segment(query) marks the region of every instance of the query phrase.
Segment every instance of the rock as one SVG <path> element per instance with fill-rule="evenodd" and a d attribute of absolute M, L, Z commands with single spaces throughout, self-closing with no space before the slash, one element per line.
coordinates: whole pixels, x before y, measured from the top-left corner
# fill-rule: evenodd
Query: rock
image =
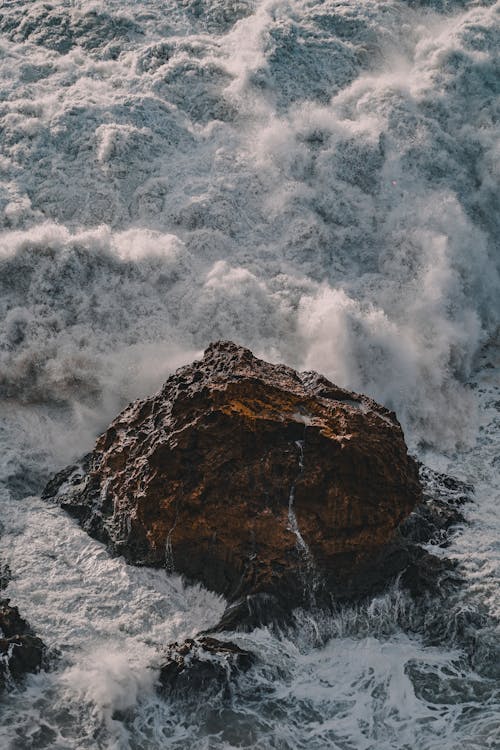
<path fill-rule="evenodd" d="M 218 342 L 208 347 L 202 359 L 175 372 L 156 396 L 130 404 L 99 439 L 93 452 L 82 463 L 68 468 L 48 483 L 42 497 L 56 500 L 92 534 L 130 562 L 171 568 L 236 602 L 257 596 L 257 601 L 274 602 L 282 611 L 307 602 L 310 594 L 351 599 L 371 593 L 400 571 L 404 556 L 395 543 L 396 529 L 422 499 L 417 464 L 408 454 L 402 431 L 395 414 L 366 397 L 341 389 L 316 372 L 299 373 L 283 365 L 273 365 L 258 359 L 248 350 L 229 342 Z"/>
<path fill-rule="evenodd" d="M 429 596 L 436 597 L 445 597 L 449 592 L 464 580 L 457 569 L 457 563 L 444 557 L 439 557 L 416 545 L 407 546 L 408 559 L 401 577 L 401 583 L 414 598 Z"/>
<path fill-rule="evenodd" d="M 9 565 L 4 563 L 0 559 L 0 591 L 6 588 L 12 577 L 11 571 Z"/>
<path fill-rule="evenodd" d="M 435 555 L 421 547 L 422 543 L 442 547 L 447 547 L 454 531 L 466 522 L 461 509 L 464 504 L 472 501 L 474 490 L 473 486 L 448 475 L 438 472 L 420 464 L 420 477 L 423 489 L 422 501 L 402 524 L 399 529 L 402 539 L 401 547 L 405 548 L 408 559 L 401 577 L 401 583 L 415 599 L 427 596 L 446 597 L 450 591 L 463 583 L 463 577 L 456 562 L 445 557 Z"/>
<path fill-rule="evenodd" d="M 203 631 L 203 635 L 236 630 L 250 632 L 254 629 L 263 625 L 283 625 L 289 620 L 290 608 L 275 595 L 263 593 L 247 595 L 229 603 L 220 619 L 216 625 L 207 630 Z"/>
<path fill-rule="evenodd" d="M 205 636 L 194 639 L 188 639 L 181 644 L 175 643 L 168 646 L 166 660 L 160 668 L 160 681 L 162 690 L 171 696 L 182 697 L 193 695 L 198 696 L 203 694 L 206 700 L 209 694 L 224 694 L 228 691 L 231 679 L 238 673 L 247 671 L 255 662 L 255 656 L 232 643 Z"/>
<path fill-rule="evenodd" d="M 86 489 L 88 481 L 87 472 L 89 468 L 91 459 L 91 454 L 87 454 L 77 463 L 67 467 L 53 477 L 46 485 L 41 494 L 42 499 L 47 499 L 57 496 L 61 506 L 80 521 L 88 521 L 89 511 L 88 499 L 86 493 L 82 490 Z"/>
<path fill-rule="evenodd" d="M 43 642 L 33 634 L 29 625 L 20 615 L 17 607 L 10 606 L 10 599 L 0 599 L 0 690 L 10 685 L 28 672 L 36 672 L 41 668 L 45 649 Z"/>
<path fill-rule="evenodd" d="M 45 647 L 42 641 L 34 635 L 27 621 L 21 617 L 17 607 L 11 605 L 10 599 L 0 597 L 0 690 L 10 687 L 26 673 L 38 671 L 41 667 L 45 654 Z M 0 559 L 0 591 L 6 588 L 11 579 L 10 567 Z M 0 522 L 0 533 L 4 530 Z"/>
<path fill-rule="evenodd" d="M 428 467 L 420 465 L 420 476 L 423 489 L 422 501 L 400 526 L 400 532 L 406 540 L 420 544 L 430 543 L 444 547 L 448 545 L 451 533 L 457 526 L 463 525 L 466 521 L 461 509 L 464 504 L 472 501 L 474 489 L 472 485 L 460 481 L 447 475 L 434 471 Z"/>

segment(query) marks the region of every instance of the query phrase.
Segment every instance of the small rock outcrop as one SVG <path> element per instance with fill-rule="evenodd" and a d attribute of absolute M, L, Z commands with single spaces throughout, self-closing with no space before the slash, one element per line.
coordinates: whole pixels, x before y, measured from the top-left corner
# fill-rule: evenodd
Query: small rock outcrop
<path fill-rule="evenodd" d="M 254 655 L 231 642 L 219 640 L 211 637 L 204 636 L 193 639 L 188 639 L 181 644 L 174 643 L 168 647 L 163 664 L 160 669 L 160 683 L 162 691 L 172 697 L 183 697 L 203 694 L 206 700 L 209 694 L 220 693 L 225 694 L 229 689 L 230 682 L 238 673 L 245 672 L 254 664 L 256 660 Z"/>
<path fill-rule="evenodd" d="M 93 535 L 133 563 L 168 567 L 226 596 L 231 603 L 251 598 L 262 603 L 272 599 L 284 611 L 306 603 L 311 593 L 348 600 L 371 593 L 408 565 L 408 555 L 397 540 L 397 528 L 422 500 L 417 464 L 408 454 L 401 428 L 394 414 L 367 397 L 341 389 L 316 372 L 299 373 L 288 367 L 259 360 L 249 350 L 228 342 L 218 342 L 208 347 L 202 359 L 176 371 L 154 397 L 132 403 L 117 417 L 82 463 L 68 468 L 49 482 L 43 496 L 57 501 Z"/>
<path fill-rule="evenodd" d="M 429 543 L 443 547 L 448 546 L 452 533 L 455 528 L 465 524 L 466 520 L 462 510 L 463 506 L 472 501 L 474 490 L 473 486 L 448 475 L 435 471 L 424 465 L 420 465 L 420 477 L 423 491 L 422 496 L 422 501 L 400 526 L 400 533 L 405 539 L 418 544 L 425 544 Z"/>
<path fill-rule="evenodd" d="M 442 556 L 437 556 L 424 549 L 421 545 L 430 544 L 444 548 L 449 545 L 454 532 L 467 522 L 463 512 L 463 506 L 473 501 L 474 487 L 453 477 L 435 471 L 424 465 L 420 465 L 420 477 L 423 490 L 421 502 L 400 526 L 401 546 L 405 549 L 408 556 L 408 562 L 401 576 L 401 582 L 414 598 L 428 595 L 442 597 L 449 591 L 462 583 L 463 579 L 457 562 Z"/>
<path fill-rule="evenodd" d="M 29 625 L 20 615 L 17 607 L 11 606 L 9 599 L 0 599 L 0 689 L 10 686 L 21 678 L 25 673 L 37 671 L 41 668 L 45 649 L 42 641 L 34 635 Z"/>

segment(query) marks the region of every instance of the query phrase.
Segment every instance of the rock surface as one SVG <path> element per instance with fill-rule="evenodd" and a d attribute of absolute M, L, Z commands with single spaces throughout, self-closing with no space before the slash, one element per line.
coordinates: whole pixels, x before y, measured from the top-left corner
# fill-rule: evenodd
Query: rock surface
<path fill-rule="evenodd" d="M 17 607 L 11 607 L 9 599 L 0 599 L 0 689 L 5 688 L 22 677 L 25 673 L 38 671 L 41 667 L 44 654 L 44 643 L 33 634 L 28 624 L 20 615 Z"/>
<path fill-rule="evenodd" d="M 170 567 L 235 602 L 245 596 L 271 597 L 286 609 L 305 603 L 311 589 L 346 600 L 362 596 L 380 587 L 409 562 L 396 539 L 396 529 L 422 499 L 417 464 L 408 454 L 402 431 L 394 414 L 366 397 L 343 390 L 315 372 L 298 373 L 285 365 L 273 365 L 258 359 L 248 350 L 229 342 L 216 342 L 207 349 L 202 359 L 175 372 L 157 395 L 131 404 L 116 418 L 81 465 L 71 466 L 48 483 L 43 496 L 57 501 L 92 534 L 134 563 Z"/>
<path fill-rule="evenodd" d="M 448 545 L 451 532 L 457 527 L 466 523 L 461 507 L 472 501 L 474 490 L 473 486 L 449 476 L 432 470 L 428 467 L 420 465 L 420 476 L 423 490 L 422 501 L 400 526 L 400 533 L 407 540 L 420 544 L 430 543 L 444 547 Z"/>
<path fill-rule="evenodd" d="M 205 636 L 194 639 L 188 639 L 181 644 L 174 643 L 168 647 L 165 661 L 160 668 L 160 681 L 162 690 L 171 696 L 180 697 L 203 694 L 206 699 L 209 693 L 224 693 L 229 689 L 230 681 L 237 673 L 247 671 L 255 662 L 254 655 L 242 649 L 233 643 Z"/>
<path fill-rule="evenodd" d="M 406 552 L 408 559 L 400 581 L 413 597 L 427 596 L 438 597 L 446 596 L 447 592 L 464 582 L 457 562 L 442 556 L 437 556 L 420 546 L 426 544 L 442 547 L 447 547 L 454 532 L 467 522 L 462 510 L 463 505 L 472 501 L 474 492 L 473 486 L 442 473 L 437 472 L 420 464 L 420 476 L 423 490 L 421 502 L 400 526 L 401 546 Z"/>

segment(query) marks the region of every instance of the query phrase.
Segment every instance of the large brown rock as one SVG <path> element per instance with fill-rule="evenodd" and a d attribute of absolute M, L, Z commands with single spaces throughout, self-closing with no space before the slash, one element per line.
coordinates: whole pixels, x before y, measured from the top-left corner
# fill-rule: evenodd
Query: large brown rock
<path fill-rule="evenodd" d="M 303 603 L 312 589 L 347 599 L 369 593 L 405 566 L 407 558 L 395 539 L 396 529 L 421 499 L 417 465 L 409 455 L 395 414 L 366 397 L 343 390 L 315 372 L 299 373 L 283 365 L 274 365 L 255 358 L 250 351 L 229 342 L 216 342 L 206 350 L 203 359 L 176 371 L 154 397 L 132 403 L 114 420 L 82 467 L 72 466 L 49 483 L 43 496 L 55 498 L 91 532 L 136 564 L 165 565 L 234 600 L 248 594 L 273 594 L 285 608 Z"/>

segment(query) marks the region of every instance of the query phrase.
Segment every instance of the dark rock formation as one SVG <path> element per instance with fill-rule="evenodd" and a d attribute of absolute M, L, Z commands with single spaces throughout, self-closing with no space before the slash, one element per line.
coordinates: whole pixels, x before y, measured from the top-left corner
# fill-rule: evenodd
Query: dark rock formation
<path fill-rule="evenodd" d="M 175 372 L 156 396 L 134 403 L 124 410 L 98 440 L 94 451 L 79 465 L 71 466 L 47 484 L 43 497 L 55 499 L 90 532 L 136 564 L 166 565 L 234 601 L 253 601 L 256 607 L 288 609 L 306 603 L 312 588 L 317 597 L 332 595 L 349 600 L 373 592 L 408 564 L 408 556 L 397 539 L 396 530 L 422 499 L 417 464 L 408 454 L 400 425 L 393 413 L 366 397 L 339 388 L 315 372 L 298 373 L 283 365 L 274 365 L 255 358 L 250 351 L 225 341 L 210 345 L 202 359 Z"/>
<path fill-rule="evenodd" d="M 438 597 L 445 596 L 464 581 L 455 562 L 444 557 L 439 557 L 429 552 L 419 545 L 406 545 L 407 559 L 401 578 L 402 584 L 414 598 L 425 597 Z"/>
<path fill-rule="evenodd" d="M 17 608 L 10 605 L 10 599 L 0 599 L 0 690 L 22 677 L 25 673 L 38 671 L 41 667 L 44 654 L 44 643 L 34 635 L 28 623 L 21 617 Z"/>
<path fill-rule="evenodd" d="M 160 670 L 160 681 L 162 690 L 171 696 L 180 697 L 203 694 L 206 699 L 209 693 L 225 694 L 229 687 L 231 679 L 238 673 L 247 671 L 255 662 L 255 656 L 232 643 L 205 636 L 194 639 L 188 639 L 181 644 L 174 643 L 168 647 L 165 660 Z"/>
<path fill-rule="evenodd" d="M 474 490 L 473 486 L 441 473 L 432 470 L 428 467 L 420 465 L 420 475 L 423 491 L 422 501 L 400 526 L 400 532 L 404 538 L 412 542 L 423 544 L 430 543 L 444 547 L 448 545 L 451 532 L 456 527 L 465 523 L 465 518 L 461 509 L 464 504 L 471 502 Z"/>
<path fill-rule="evenodd" d="M 442 556 L 436 556 L 423 548 L 421 544 L 430 544 L 441 547 L 448 547 L 452 533 L 466 522 L 462 509 L 463 505 L 472 501 L 474 490 L 473 486 L 420 464 L 420 476 L 423 490 L 422 501 L 400 526 L 401 546 L 406 552 L 408 559 L 400 581 L 413 597 L 430 596 L 444 596 L 464 580 L 456 563 Z"/>
<path fill-rule="evenodd" d="M 11 687 L 28 672 L 36 672 L 41 668 L 45 653 L 45 647 L 42 641 L 35 636 L 28 623 L 20 615 L 17 607 L 12 606 L 9 598 L 0 598 L 0 690 Z M 11 579 L 11 572 L 9 566 L 0 559 L 0 591 L 7 587 Z M 0 535 L 4 529 L 0 522 Z"/>

